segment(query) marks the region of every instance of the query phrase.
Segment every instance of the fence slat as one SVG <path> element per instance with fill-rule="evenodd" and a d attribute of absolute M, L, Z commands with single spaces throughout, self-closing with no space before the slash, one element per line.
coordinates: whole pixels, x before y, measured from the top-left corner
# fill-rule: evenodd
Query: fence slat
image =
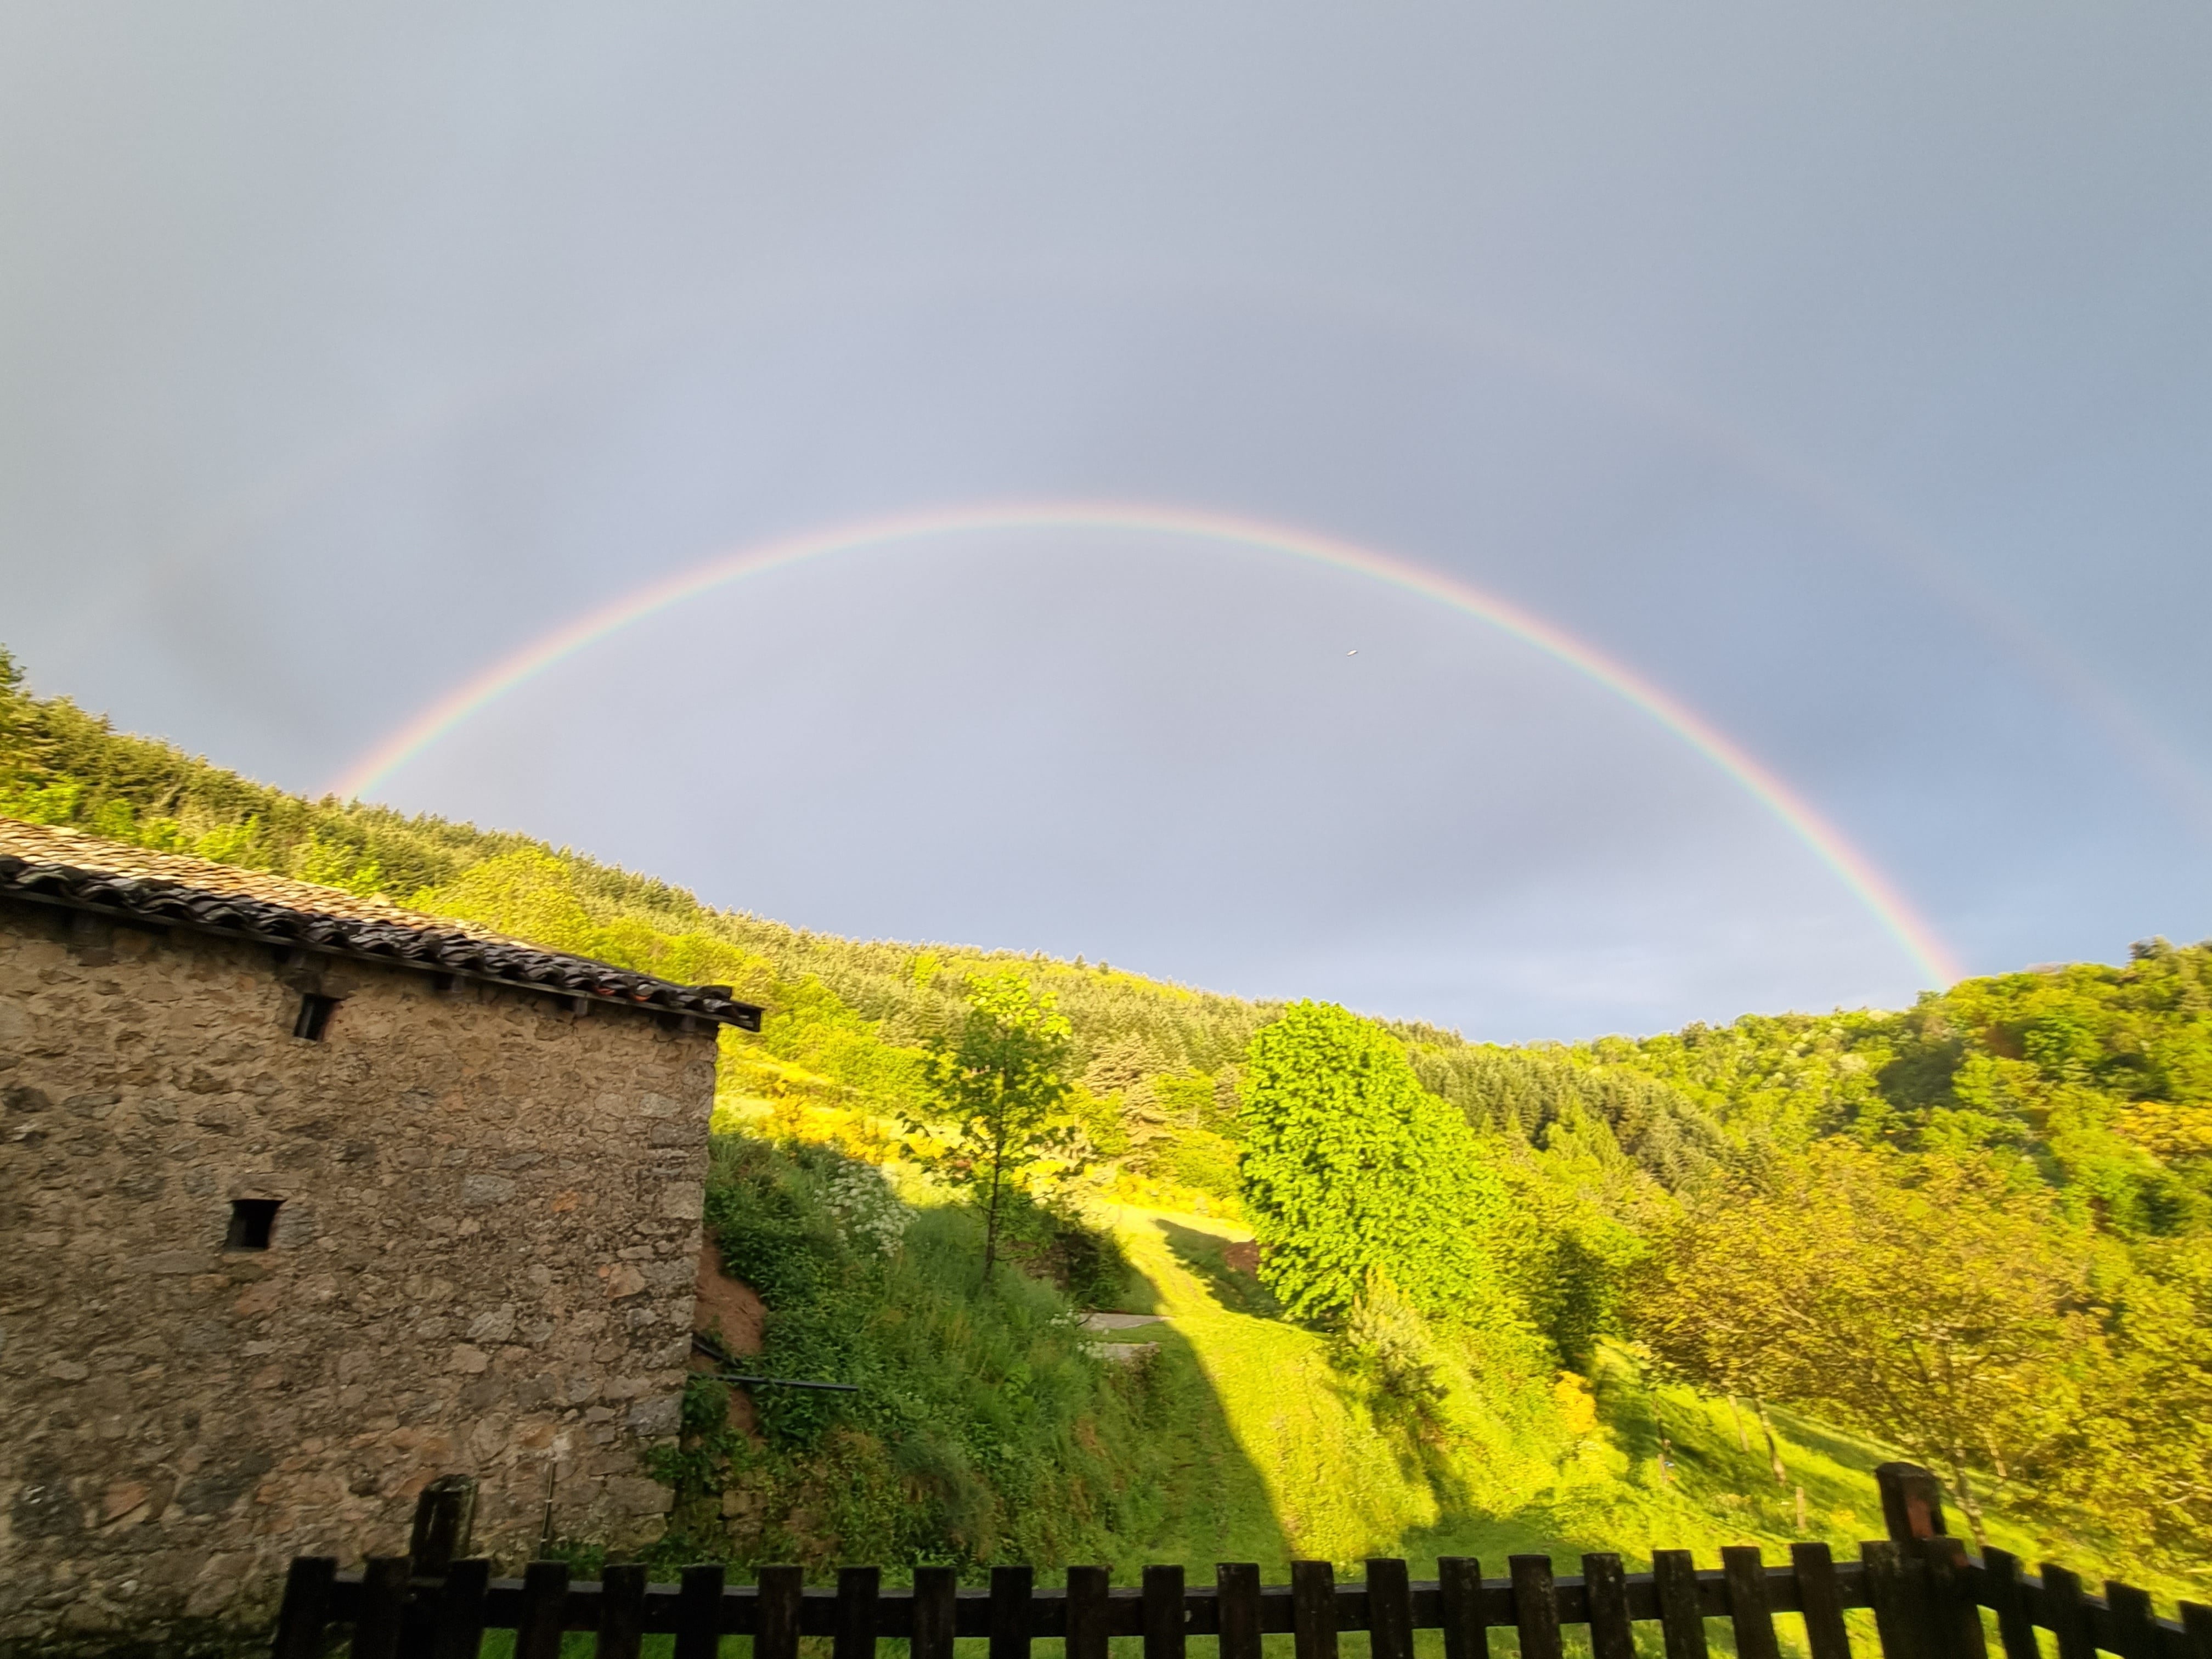
<path fill-rule="evenodd" d="M 1700 1594 L 1691 1552 L 1685 1550 L 1657 1550 L 1653 1553 L 1653 1580 L 1662 1626 L 1666 1659 L 1707 1659 L 1708 1651 Z"/>
<path fill-rule="evenodd" d="M 1066 1570 L 1064 1659 L 1109 1659 L 1108 1601 L 1110 1583 L 1109 1569 L 1096 1565 L 1077 1565 Z M 1147 1629 L 1147 1652 L 1152 1644 Z"/>
<path fill-rule="evenodd" d="M 1971 1592 L 1969 1576 L 1972 1571 L 1961 1540 L 1941 1534 L 1921 1540 L 1918 1549 L 1924 1571 L 1923 1593 L 1927 1607 L 1928 1631 L 1933 1651 L 1945 1659 L 1987 1659 L 1987 1644 L 1978 1607 Z M 2145 1654 L 2141 1659 L 2162 1659 L 2161 1656 Z"/>
<path fill-rule="evenodd" d="M 1480 1568 L 1476 1558 L 1443 1557 L 1438 1560 L 1440 1598 L 1445 1659 L 1485 1659 L 1486 1646 Z"/>
<path fill-rule="evenodd" d="M 361 1603 L 350 1651 L 356 1659 L 396 1659 L 403 1633 L 411 1571 L 409 1557 L 372 1557 L 366 1564 L 362 1583 Z"/>
<path fill-rule="evenodd" d="M 2113 1650 L 2125 1659 L 2164 1659 L 2163 1644 L 2156 1625 L 2149 1593 L 2121 1582 L 2107 1580 L 2105 1586 L 2106 1601 L 2110 1612 Z"/>
<path fill-rule="evenodd" d="M 1908 1571 L 1919 1565 L 1904 1553 L 1903 1547 L 1893 1540 L 1863 1541 L 1861 1549 L 1866 1595 L 1873 1610 L 1884 1659 L 1936 1659 L 1924 1650 L 1917 1573 Z"/>
<path fill-rule="evenodd" d="M 1584 1583 L 1585 1608 L 1593 1659 L 1635 1659 L 1634 1639 L 1627 1604 L 1626 1576 L 1621 1559 L 1616 1553 L 1584 1553 L 1581 1563 Z"/>
<path fill-rule="evenodd" d="M 1982 1587 L 1984 1601 L 1993 1612 L 2006 1659 L 2040 1659 L 2039 1647 L 2027 1606 L 2020 1559 L 2011 1553 L 1994 1547 L 1984 1547 L 1982 1565 Z"/>
<path fill-rule="evenodd" d="M 1291 1562 L 1292 1622 L 1295 1659 L 1338 1659 L 1338 1623 L 1333 1564 L 1324 1561 L 1303 1560 Z"/>
<path fill-rule="evenodd" d="M 1140 1584 L 1144 1659 L 1184 1659 L 1187 1647 L 1187 1622 L 1184 1570 L 1177 1565 L 1154 1565 L 1145 1566 Z M 1101 1632 L 1105 1630 L 1106 1596 L 1102 1569 L 1098 1616 Z M 1098 1656 L 1103 1659 L 1103 1637 Z M 1077 1659 L 1072 1650 L 1068 1659 Z"/>
<path fill-rule="evenodd" d="M 942 1566 L 917 1567 L 915 1572 L 912 1606 L 911 1659 L 952 1659 L 956 1619 L 957 1575 L 952 1568 Z"/>
<path fill-rule="evenodd" d="M 595 1659 L 639 1659 L 644 1631 L 647 1571 L 641 1563 L 610 1564 L 602 1570 Z M 474 1659 L 474 1648 L 465 1656 L 451 1656 L 451 1659 Z"/>
<path fill-rule="evenodd" d="M 1399 1559 L 1370 1559 L 1365 1564 L 1370 1659 L 1413 1659 L 1413 1613 L 1407 1562 Z"/>
<path fill-rule="evenodd" d="M 839 1569 L 831 1659 L 875 1659 L 882 1571 L 876 1566 L 848 1566 Z"/>
<path fill-rule="evenodd" d="M 421 1651 L 430 1659 L 476 1659 L 483 1638 L 490 1567 L 489 1559 L 476 1558 L 449 1562 L 440 1586 L 421 1612 L 421 1627 L 427 1632 Z"/>
<path fill-rule="evenodd" d="M 1509 1557 L 1509 1574 L 1512 1588 L 1516 1624 L 1522 1659 L 1564 1659 L 1553 1568 L 1548 1555 L 1518 1554 Z"/>
<path fill-rule="evenodd" d="M 2059 1659 L 2095 1659 L 2096 1649 L 2079 1577 L 2070 1571 L 2055 1564 L 2044 1563 L 2040 1570 L 2044 1622 L 2056 1638 Z"/>
<path fill-rule="evenodd" d="M 2187 1659 L 2212 1659 L 2212 1607 L 2184 1601 L 2179 1605 L 2179 1623 L 2183 1634 L 2179 1649 Z"/>
<path fill-rule="evenodd" d="M 1216 1574 L 1219 1659 L 1261 1659 L 1262 1645 L 1260 1572 L 1256 1563 L 1224 1563 L 1217 1565 Z"/>
<path fill-rule="evenodd" d="M 1029 1565 L 993 1566 L 990 1576 L 990 1607 L 988 1659 L 1029 1659 L 1030 1646 L 1030 1609 L 1034 1594 L 1034 1570 Z M 786 1656 L 775 1656 L 772 1659 L 787 1659 Z"/>
<path fill-rule="evenodd" d="M 1756 1547 L 1723 1547 L 1722 1553 L 1723 1576 L 1728 1592 L 1731 1622 L 1739 1659 L 1781 1659 L 1766 1589 L 1766 1572 L 1761 1553 Z"/>
<path fill-rule="evenodd" d="M 337 1568 L 337 1559 L 326 1557 L 297 1557 L 289 1564 L 272 1650 L 272 1659 L 322 1659 L 332 1589 Z"/>
<path fill-rule="evenodd" d="M 725 1569 L 720 1564 L 710 1563 L 686 1567 L 681 1574 L 677 1609 L 677 1626 L 673 1659 L 718 1659 Z"/>
<path fill-rule="evenodd" d="M 520 1613 L 518 1617 L 514 1650 L 515 1659 L 559 1659 L 562 1630 L 562 1619 L 571 1572 L 566 1563 L 553 1561 L 532 1561 L 526 1567 Z"/>
<path fill-rule="evenodd" d="M 1838 1570 L 1828 1545 L 1818 1541 L 1791 1546 L 1792 1568 L 1811 1659 L 1851 1659 L 1851 1650 L 1844 1613 L 1844 1596 Z"/>
<path fill-rule="evenodd" d="M 757 1626 L 753 1646 L 754 1659 L 797 1659 L 804 1582 L 803 1569 L 794 1565 L 762 1565 L 757 1574 Z"/>

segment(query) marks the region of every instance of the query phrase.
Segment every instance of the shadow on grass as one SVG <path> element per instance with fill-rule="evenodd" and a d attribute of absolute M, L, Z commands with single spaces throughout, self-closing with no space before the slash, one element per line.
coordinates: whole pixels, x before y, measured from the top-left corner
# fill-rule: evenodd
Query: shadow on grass
<path fill-rule="evenodd" d="M 1231 1242 L 1215 1234 L 1161 1218 L 1153 1219 L 1177 1263 L 1197 1277 L 1218 1304 L 1226 1310 L 1260 1318 L 1278 1319 L 1283 1315 L 1279 1303 L 1254 1275 L 1229 1267 L 1224 1254 Z"/>

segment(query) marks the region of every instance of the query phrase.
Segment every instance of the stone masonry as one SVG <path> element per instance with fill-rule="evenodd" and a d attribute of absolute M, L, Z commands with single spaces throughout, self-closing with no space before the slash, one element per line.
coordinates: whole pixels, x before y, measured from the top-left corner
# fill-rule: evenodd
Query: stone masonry
<path fill-rule="evenodd" d="M 457 1471 L 478 1477 L 477 1548 L 513 1562 L 538 1539 L 550 1480 L 556 1531 L 623 1547 L 657 1536 L 669 1494 L 646 1475 L 641 1455 L 675 1434 L 691 1327 L 717 1024 L 483 981 L 0 898 L 0 1650 L 27 1651 L 72 1633 L 155 1631 L 179 1619 L 244 1623 L 266 1616 L 292 1555 L 362 1556 L 404 1550 L 414 1496 L 430 1478 Z M 319 1037 L 295 1035 L 308 996 L 337 1000 Z M 252 1248 L 252 1216 L 278 1200 L 264 1248 Z"/>

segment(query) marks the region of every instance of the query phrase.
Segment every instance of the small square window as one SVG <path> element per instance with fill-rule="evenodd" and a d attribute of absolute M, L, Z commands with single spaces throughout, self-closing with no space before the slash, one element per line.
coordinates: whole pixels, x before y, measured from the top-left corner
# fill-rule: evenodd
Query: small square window
<path fill-rule="evenodd" d="M 233 1200 L 229 1224 L 224 1248 L 237 1250 L 265 1250 L 270 1249 L 274 1223 L 283 1200 L 263 1199 Z"/>
<path fill-rule="evenodd" d="M 325 1035 L 331 1018 L 338 1004 L 338 999 L 311 993 L 304 995 L 293 1030 L 295 1036 L 312 1041 L 321 1041 Z"/>

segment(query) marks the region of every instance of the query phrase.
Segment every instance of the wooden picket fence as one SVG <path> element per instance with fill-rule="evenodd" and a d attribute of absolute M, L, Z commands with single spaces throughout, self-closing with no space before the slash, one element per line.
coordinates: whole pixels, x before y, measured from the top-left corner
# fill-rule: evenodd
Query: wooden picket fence
<path fill-rule="evenodd" d="M 1795 1545 L 1788 1565 L 1765 1563 L 1756 1547 L 1724 1548 L 1719 1570 L 1697 1570 L 1687 1550 L 1655 1551 L 1651 1573 L 1626 1573 L 1617 1554 L 1584 1554 L 1580 1575 L 1557 1577 L 1547 1556 L 1512 1556 L 1507 1577 L 1486 1580 L 1474 1559 L 1444 1558 L 1437 1581 L 1412 1582 L 1403 1560 L 1369 1559 L 1362 1582 L 1339 1583 L 1328 1562 L 1291 1562 L 1288 1585 L 1264 1586 L 1254 1564 L 1221 1564 L 1211 1585 L 1188 1585 L 1181 1566 L 1146 1566 L 1138 1586 L 1115 1588 L 1103 1567 L 1070 1567 L 1061 1587 L 1040 1586 L 1028 1566 L 993 1568 L 988 1589 L 961 1589 L 951 1568 L 918 1567 L 911 1588 L 885 1589 L 877 1567 L 841 1568 L 836 1587 L 807 1588 L 799 1567 L 762 1567 L 757 1584 L 727 1584 L 721 1565 L 689 1567 L 676 1583 L 648 1583 L 642 1566 L 608 1565 L 597 1581 L 574 1582 L 565 1564 L 535 1561 L 520 1579 L 492 1579 L 487 1561 L 465 1559 L 468 1495 L 450 1480 L 424 1496 L 410 1555 L 371 1559 L 362 1572 L 341 1572 L 328 1557 L 294 1561 L 279 1620 L 274 1659 L 325 1659 L 337 1637 L 356 1659 L 474 1659 L 486 1630 L 514 1631 L 516 1659 L 556 1659 L 566 1632 L 593 1632 L 599 1659 L 635 1659 L 646 1635 L 672 1634 L 674 1659 L 714 1659 L 725 1636 L 751 1638 L 753 1659 L 797 1659 L 800 1638 L 828 1638 L 833 1659 L 874 1659 L 881 1639 L 908 1642 L 910 1659 L 953 1659 L 957 1639 L 985 1640 L 989 1659 L 1030 1659 L 1036 1641 L 1063 1643 L 1065 1659 L 1106 1659 L 1112 1638 L 1141 1638 L 1144 1659 L 1186 1659 L 1193 1638 L 1213 1641 L 1218 1659 L 1261 1659 L 1266 1636 L 1289 1635 L 1294 1659 L 1336 1659 L 1340 1634 L 1364 1632 L 1372 1659 L 1413 1659 L 1415 1631 L 1441 1631 L 1444 1659 L 1486 1659 L 1492 1630 L 1511 1632 L 1522 1659 L 1563 1659 L 1563 1628 L 1586 1626 L 1591 1659 L 1635 1659 L 1634 1625 L 1656 1623 L 1667 1659 L 1708 1659 L 1707 1620 L 1727 1620 L 1739 1659 L 1780 1659 L 1775 1615 L 1799 1616 L 1811 1659 L 1854 1659 L 1847 1610 L 1869 1608 L 1883 1659 L 1986 1659 L 1992 1628 L 2005 1659 L 2046 1659 L 2037 1632 L 2048 1632 L 2057 1659 L 2212 1659 L 2212 1609 L 2184 1602 L 2179 1622 L 2155 1618 L 2147 1593 L 2109 1581 L 2101 1597 L 2087 1593 L 2075 1573 L 2049 1564 L 2030 1577 L 2015 1558 L 1992 1548 L 1977 1560 L 1944 1531 L 1937 1481 L 1915 1465 L 1887 1464 L 1878 1469 L 1890 1538 L 1863 1544 L 1857 1562 L 1836 1562 L 1825 1544 Z"/>

